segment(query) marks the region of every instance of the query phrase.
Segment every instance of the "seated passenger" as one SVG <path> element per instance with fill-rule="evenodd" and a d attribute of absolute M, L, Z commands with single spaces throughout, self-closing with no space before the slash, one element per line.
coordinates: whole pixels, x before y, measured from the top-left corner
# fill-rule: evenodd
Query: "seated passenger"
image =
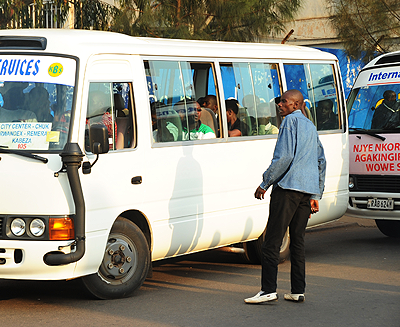
<path fill-rule="evenodd" d="M 318 102 L 316 111 L 317 115 L 317 129 L 320 130 L 324 130 L 337 129 L 338 127 L 338 120 L 337 115 L 335 115 L 332 109 L 333 109 L 333 104 L 332 100 L 328 99 L 326 99 Z"/>
<path fill-rule="evenodd" d="M 34 87 L 29 93 L 29 109 L 35 113 L 38 121 L 41 122 L 53 122 L 53 117 L 50 112 L 50 105 L 49 94 L 47 90 L 43 87 Z"/>
<path fill-rule="evenodd" d="M 168 117 L 162 117 L 165 111 L 168 115 L 168 110 L 162 110 L 167 107 L 163 104 L 158 102 L 154 102 L 150 104 L 151 110 L 151 114 L 153 134 L 153 140 L 156 142 L 162 142 L 177 141 L 178 139 L 179 130 L 177 126 L 175 126 L 172 122 L 168 121 Z"/>
<path fill-rule="evenodd" d="M 185 109 L 185 101 L 181 101 L 174 105 L 177 109 L 176 111 L 180 114 L 182 121 L 182 140 L 192 140 L 211 139 L 216 137 L 214 131 L 210 127 L 206 125 L 201 123 L 201 114 L 202 110 L 198 102 L 194 101 L 187 101 Z"/>
<path fill-rule="evenodd" d="M 228 131 L 229 137 L 246 136 L 248 135 L 247 130 L 248 132 L 248 126 L 240 120 L 237 117 L 239 109 L 239 105 L 237 100 L 235 99 L 230 99 L 225 101 L 228 126 Z"/>
<path fill-rule="evenodd" d="M 271 116 L 270 108 L 271 104 L 269 103 L 260 103 L 259 107 L 258 128 L 258 134 L 260 135 L 264 135 L 277 134 L 279 133 L 279 129 L 274 125 L 270 122 Z M 274 102 L 272 105 L 275 106 Z"/>
<path fill-rule="evenodd" d="M 214 113 L 217 118 L 218 116 L 218 106 L 217 97 L 214 95 L 207 95 L 204 99 L 205 105 L 200 104 L 200 106 L 211 109 Z"/>
<path fill-rule="evenodd" d="M 399 110 L 399 104 L 396 100 L 396 93 L 391 90 L 386 90 L 383 94 L 384 101 L 376 108 L 373 116 L 371 125 L 371 129 L 387 129 L 394 128 L 400 125 Z"/>
<path fill-rule="evenodd" d="M 1 90 L 3 101 L 2 108 L 0 108 L 0 122 L 37 122 L 37 117 L 32 111 L 26 110 L 25 105 L 25 101 L 26 95 L 22 90 L 27 87 L 28 83 L 8 82 Z"/>

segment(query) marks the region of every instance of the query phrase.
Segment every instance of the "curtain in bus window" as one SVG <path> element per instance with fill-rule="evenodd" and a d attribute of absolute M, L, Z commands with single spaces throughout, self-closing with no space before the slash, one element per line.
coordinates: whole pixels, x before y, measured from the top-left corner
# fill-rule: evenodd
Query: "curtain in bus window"
<path fill-rule="evenodd" d="M 242 106 L 239 110 L 238 117 L 248 125 L 249 129 L 248 135 L 278 134 L 276 112 L 275 96 L 280 96 L 280 92 L 279 79 L 277 73 L 276 65 L 265 63 L 232 63 L 235 82 L 235 90 L 236 98 Z"/>

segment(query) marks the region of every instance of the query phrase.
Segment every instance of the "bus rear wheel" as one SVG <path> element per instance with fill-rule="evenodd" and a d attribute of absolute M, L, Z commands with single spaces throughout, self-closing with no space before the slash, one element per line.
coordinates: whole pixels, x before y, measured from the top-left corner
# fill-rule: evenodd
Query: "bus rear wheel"
<path fill-rule="evenodd" d="M 243 243 L 243 247 L 244 251 L 243 258 L 248 262 L 255 264 L 261 264 L 262 258 L 262 245 L 264 241 L 264 233 L 256 240 L 252 241 Z M 279 259 L 279 263 L 281 263 L 288 259 L 290 252 L 289 245 L 290 247 L 290 241 L 289 228 L 285 233 L 280 250 Z"/>
<path fill-rule="evenodd" d="M 142 285 L 147 275 L 150 265 L 150 253 L 147 241 L 139 227 L 127 219 L 120 217 L 115 221 L 108 238 L 103 259 L 97 273 L 82 278 L 83 283 L 89 292 L 95 297 L 99 299 L 110 299 L 128 297 L 137 289 Z"/>
<path fill-rule="evenodd" d="M 398 238 L 400 238 L 400 221 L 396 220 L 386 220 L 376 219 L 375 222 L 379 230 L 385 235 L 389 237 Z"/>

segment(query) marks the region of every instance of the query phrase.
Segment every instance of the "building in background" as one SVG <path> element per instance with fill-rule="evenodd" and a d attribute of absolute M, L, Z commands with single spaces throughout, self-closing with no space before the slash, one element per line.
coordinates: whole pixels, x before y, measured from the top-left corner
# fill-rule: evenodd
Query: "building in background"
<path fill-rule="evenodd" d="M 274 37 L 267 37 L 261 42 L 281 43 L 287 37 L 285 44 L 307 46 L 312 47 L 332 53 L 338 57 L 345 90 L 345 96 L 347 97 L 358 74 L 364 65 L 363 60 L 353 60 L 348 57 L 343 49 L 341 41 L 337 38 L 336 33 L 330 21 L 330 12 L 326 0 L 304 0 L 303 6 L 296 16 L 295 20 L 291 21 L 286 24 L 287 30 L 283 33 Z"/>

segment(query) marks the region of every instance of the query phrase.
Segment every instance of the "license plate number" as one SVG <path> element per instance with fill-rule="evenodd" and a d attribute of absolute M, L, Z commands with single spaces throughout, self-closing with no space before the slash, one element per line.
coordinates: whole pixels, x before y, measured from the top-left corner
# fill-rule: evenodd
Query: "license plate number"
<path fill-rule="evenodd" d="M 393 199 L 368 199 L 367 208 L 370 209 L 393 210 L 394 203 Z"/>

